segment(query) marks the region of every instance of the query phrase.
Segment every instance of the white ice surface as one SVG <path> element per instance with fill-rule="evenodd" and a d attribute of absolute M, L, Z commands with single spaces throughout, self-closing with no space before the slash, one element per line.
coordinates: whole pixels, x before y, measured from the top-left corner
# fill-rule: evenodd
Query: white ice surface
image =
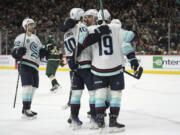
<path fill-rule="evenodd" d="M 80 118 L 83 122 L 83 128 L 77 131 L 72 131 L 67 122 L 67 117 L 68 119 L 70 113 L 69 109 L 65 110 L 62 110 L 62 106 L 67 102 L 70 87 L 69 74 L 68 72 L 58 71 L 56 76 L 62 87 L 61 91 L 56 94 L 52 94 L 49 90 L 51 86 L 50 82 L 45 75 L 45 71 L 40 71 L 40 88 L 36 91 L 32 106 L 32 110 L 37 111 L 38 113 L 38 118 L 35 120 L 21 120 L 21 111 L 22 107 L 21 100 L 21 82 L 19 85 L 16 108 L 13 110 L 13 103 L 14 97 L 17 81 L 17 70 L 0 70 L 0 135 L 94 135 L 99 134 L 99 131 L 93 130 L 88 129 L 89 120 L 87 117 L 87 111 L 89 110 L 88 99 L 89 97 L 86 89 L 83 93 L 81 101 Z M 126 87 L 123 93 L 121 108 L 121 111 L 119 116 L 118 121 L 125 124 L 126 128 L 125 132 L 119 133 L 113 133 L 120 135 L 180 135 L 180 75 L 159 75 L 144 74 L 140 80 L 137 80 L 125 74 L 125 81 Z M 109 134 L 107 133 L 101 133 L 104 134 Z"/>

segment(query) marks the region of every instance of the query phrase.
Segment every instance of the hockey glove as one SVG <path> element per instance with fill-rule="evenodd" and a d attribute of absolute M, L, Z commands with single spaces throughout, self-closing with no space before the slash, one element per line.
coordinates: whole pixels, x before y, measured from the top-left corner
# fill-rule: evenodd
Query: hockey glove
<path fill-rule="evenodd" d="M 62 32 L 66 32 L 67 31 L 71 28 L 72 28 L 76 25 L 76 21 L 70 18 L 68 18 L 62 23 L 60 23 L 59 28 Z"/>
<path fill-rule="evenodd" d="M 138 69 L 139 65 L 138 61 L 135 55 L 135 52 L 132 52 L 128 54 L 127 57 L 128 58 L 130 62 L 131 68 L 135 71 Z"/>
<path fill-rule="evenodd" d="M 70 18 L 67 18 L 64 22 L 65 27 L 68 29 L 72 28 L 76 25 L 76 21 Z"/>
<path fill-rule="evenodd" d="M 108 34 L 112 33 L 111 32 L 111 31 L 108 25 L 102 25 L 96 29 L 95 28 L 95 32 L 101 33 L 101 35 Z"/>
<path fill-rule="evenodd" d="M 21 59 L 26 53 L 26 48 L 24 47 L 19 47 L 21 48 L 17 48 L 13 50 L 12 55 L 15 59 Z"/>
<path fill-rule="evenodd" d="M 26 54 L 26 48 L 24 47 L 20 47 L 17 51 L 17 55 L 21 58 Z"/>
<path fill-rule="evenodd" d="M 47 57 L 48 56 L 50 52 L 44 48 L 41 48 L 39 52 L 40 59 L 44 58 L 42 57 Z"/>
<path fill-rule="evenodd" d="M 72 55 L 71 57 L 67 57 L 68 64 L 70 68 L 73 72 L 76 72 L 78 68 L 78 63 L 75 63 L 74 58 Z"/>
<path fill-rule="evenodd" d="M 135 59 L 130 60 L 130 64 L 132 69 L 135 71 L 138 69 L 139 65 L 138 61 L 135 57 Z"/>

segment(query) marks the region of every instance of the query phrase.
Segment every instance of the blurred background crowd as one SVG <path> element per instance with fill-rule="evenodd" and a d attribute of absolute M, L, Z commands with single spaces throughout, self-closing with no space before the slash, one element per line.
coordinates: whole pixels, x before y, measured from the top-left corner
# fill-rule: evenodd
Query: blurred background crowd
<path fill-rule="evenodd" d="M 103 4 L 104 8 L 108 9 L 112 16 L 112 19 L 120 19 L 122 23 L 122 27 L 128 30 L 132 30 L 136 33 L 136 37 L 133 41 L 133 46 L 136 50 L 137 54 L 149 55 L 156 54 L 156 55 L 163 54 L 173 54 L 175 55 L 180 54 L 180 0 L 103 0 Z M 29 17 L 35 20 L 36 24 L 36 33 L 42 42 L 43 43 L 45 42 L 48 34 L 53 34 L 55 37 L 57 43 L 63 48 L 63 34 L 58 30 L 58 26 L 65 18 L 69 16 L 69 11 L 74 7 L 79 7 L 85 10 L 89 9 L 94 8 L 99 10 L 99 0 L 8 0 L 4 1 L 0 1 L 0 54 L 10 54 L 12 49 L 14 40 L 17 35 L 24 32 L 21 26 L 22 22 L 25 17 Z"/>

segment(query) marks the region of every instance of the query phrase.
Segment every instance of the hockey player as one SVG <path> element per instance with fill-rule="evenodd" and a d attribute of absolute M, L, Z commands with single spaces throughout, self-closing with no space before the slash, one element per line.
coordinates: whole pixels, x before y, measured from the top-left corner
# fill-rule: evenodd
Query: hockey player
<path fill-rule="evenodd" d="M 67 32 L 64 34 L 64 38 L 65 50 L 67 58 L 68 64 L 71 70 L 72 76 L 72 94 L 70 100 L 71 111 L 72 121 L 73 127 L 82 125 L 82 123 L 78 118 L 80 106 L 80 101 L 82 93 L 83 88 L 84 90 L 84 85 L 85 83 L 89 91 L 90 90 L 94 90 L 92 81 L 92 77 L 90 73 L 90 60 L 91 58 L 87 55 L 84 54 L 88 53 L 86 49 L 84 50 L 85 46 L 87 47 L 92 44 L 98 41 L 103 34 L 107 34 L 111 32 L 107 26 L 102 26 L 98 28 L 97 27 L 98 33 L 89 35 L 87 29 L 85 25 L 81 23 L 83 20 L 84 11 L 80 8 L 72 8 L 70 12 L 70 18 L 66 20 L 63 24 L 64 26 L 60 28 L 61 30 Z M 92 113 L 93 111 L 92 115 L 95 114 L 95 110 L 93 106 L 90 106 Z M 78 42 L 78 46 L 76 46 L 76 42 Z M 90 103 L 91 105 L 91 100 Z"/>
<path fill-rule="evenodd" d="M 50 53 L 47 57 L 48 62 L 47 63 L 46 70 L 46 74 L 51 81 L 52 87 L 50 90 L 52 92 L 57 92 L 57 91 L 60 86 L 60 85 L 57 80 L 55 76 L 56 72 L 57 69 L 59 65 L 64 66 L 63 60 L 62 59 L 63 55 L 60 50 L 58 46 L 55 44 L 54 39 L 52 35 L 48 35 L 47 45 L 46 43 L 44 47 L 47 48 L 45 49 L 50 51 Z"/>
<path fill-rule="evenodd" d="M 35 25 L 34 20 L 29 18 L 25 18 L 22 23 L 22 27 L 24 28 L 25 32 L 17 36 L 14 42 L 14 47 L 12 52 L 12 56 L 17 60 L 18 64 L 18 70 L 21 77 L 22 89 L 22 100 L 23 106 L 22 110 L 23 118 L 33 119 L 36 118 L 37 114 L 38 113 L 31 110 L 31 105 L 36 88 L 38 88 L 39 84 L 39 80 L 38 69 L 40 61 L 40 57 L 41 58 L 45 56 L 48 55 L 48 51 L 47 51 L 44 49 L 42 49 L 42 45 L 39 39 L 36 35 L 33 34 Z"/>
<path fill-rule="evenodd" d="M 97 121 L 98 123 L 95 110 L 95 91 L 93 83 L 93 77 L 91 71 L 91 58 L 92 60 L 91 53 L 91 46 L 90 46 L 86 48 L 81 52 L 81 53 L 78 58 L 79 68 L 79 73 L 82 77 L 82 79 L 87 87 L 89 94 L 89 99 L 90 111 L 88 113 L 90 116 L 90 127 L 91 129 L 98 128 Z M 90 9 L 86 11 L 84 15 L 84 21 L 87 26 L 89 26 L 96 25 L 97 21 L 97 17 L 98 11 L 95 9 Z M 87 68 L 87 66 L 85 67 L 83 63 L 85 63 L 88 59 L 89 64 Z M 86 76 L 83 76 L 84 72 L 83 74 L 84 71 L 86 74 Z M 88 79 L 90 81 L 85 81 Z"/>
<path fill-rule="evenodd" d="M 133 34 L 131 33 L 126 33 L 126 31 L 120 29 L 120 25 L 114 24 L 109 24 L 111 20 L 110 19 L 110 13 L 106 10 L 104 10 L 104 17 L 105 21 L 111 29 L 112 33 L 102 36 L 100 41 L 94 45 L 92 45 L 92 66 L 91 71 L 94 75 L 94 83 L 96 91 L 95 96 L 95 101 L 96 113 L 98 120 L 98 126 L 101 128 L 105 127 L 105 121 L 104 119 L 105 115 L 104 113 L 106 108 L 105 102 L 107 94 L 107 89 L 109 86 L 111 95 L 110 102 L 109 127 L 112 128 L 116 128 L 119 130 L 123 130 L 125 126 L 125 125 L 118 123 L 117 120 L 119 113 L 120 110 L 121 92 L 124 88 L 124 78 L 122 66 L 123 65 L 124 55 L 129 59 L 131 66 L 133 70 L 137 70 L 137 69 L 139 65 L 135 55 L 135 53 L 130 43 L 127 43 L 127 42 L 123 40 L 128 38 L 125 37 L 133 37 L 127 34 Z M 102 14 L 101 16 L 101 11 L 99 11 L 98 16 L 98 23 L 101 24 L 103 23 Z M 94 32 L 94 28 L 92 26 L 92 32 Z M 91 31 L 89 28 L 89 32 L 91 33 Z"/>
<path fill-rule="evenodd" d="M 87 26 L 89 26 L 90 30 L 92 27 L 98 27 L 96 26 L 97 24 L 98 17 L 97 14 L 98 16 L 98 11 L 95 9 L 90 9 L 86 11 L 84 15 L 84 20 Z M 106 108 L 110 107 L 109 106 L 109 102 L 110 96 L 111 95 L 107 94 L 107 98 L 105 104 L 106 104 Z M 90 55 L 92 51 L 91 47 L 90 46 L 88 49 L 90 50 Z M 87 112 L 89 118 L 89 115 L 91 115 L 91 111 L 89 111 L 90 112 Z M 93 98 L 94 98 L 96 97 L 94 97 L 95 95 L 95 93 L 94 92 L 96 91 L 93 91 Z M 92 116 L 91 119 L 92 121 Z M 95 99 L 94 100 L 95 103 Z M 87 53 L 86 54 L 87 56 Z M 109 94 L 109 91 L 108 92 Z"/>

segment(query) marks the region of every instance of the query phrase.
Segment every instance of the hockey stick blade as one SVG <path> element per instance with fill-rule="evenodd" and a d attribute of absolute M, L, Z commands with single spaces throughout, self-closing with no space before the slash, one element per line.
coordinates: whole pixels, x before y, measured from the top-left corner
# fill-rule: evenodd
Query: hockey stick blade
<path fill-rule="evenodd" d="M 139 70 L 135 73 L 135 77 L 138 79 L 140 79 L 142 75 L 143 71 L 143 68 L 141 67 L 139 67 Z"/>
<path fill-rule="evenodd" d="M 136 72 L 134 73 L 136 74 L 132 74 L 124 70 L 125 73 L 137 79 L 140 79 L 143 72 L 143 68 L 141 67 L 138 68 L 140 69 Z"/>

